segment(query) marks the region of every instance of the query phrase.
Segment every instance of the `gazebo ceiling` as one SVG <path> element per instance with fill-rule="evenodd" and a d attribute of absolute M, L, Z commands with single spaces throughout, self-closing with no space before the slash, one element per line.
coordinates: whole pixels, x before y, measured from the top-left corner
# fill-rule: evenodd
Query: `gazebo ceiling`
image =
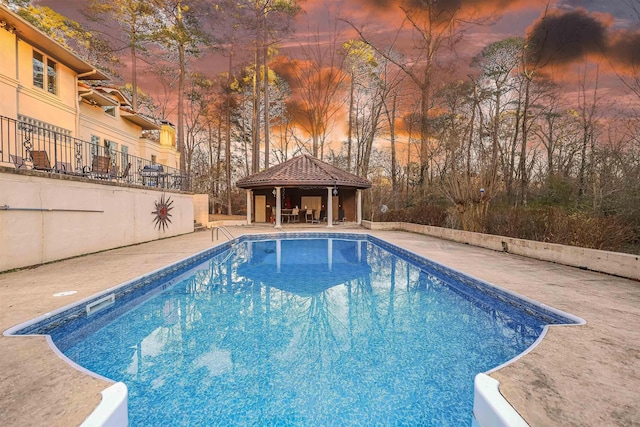
<path fill-rule="evenodd" d="M 250 189 L 274 187 L 300 187 L 304 188 L 337 186 L 338 187 L 349 187 L 359 189 L 371 188 L 371 183 L 366 179 L 344 171 L 307 154 L 303 154 L 265 170 L 238 180 L 235 186 L 245 189 Z"/>

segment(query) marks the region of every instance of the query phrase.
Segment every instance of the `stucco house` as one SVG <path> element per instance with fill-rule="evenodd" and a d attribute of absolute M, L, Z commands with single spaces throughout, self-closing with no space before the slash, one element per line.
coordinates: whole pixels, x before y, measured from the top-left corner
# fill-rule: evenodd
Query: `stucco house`
<path fill-rule="evenodd" d="M 0 49 L 2 60 L 0 64 L 0 117 L 2 127 L 0 159 L 0 166 L 13 166 L 17 158 L 25 159 L 28 168 L 32 150 L 47 151 L 52 168 L 65 167 L 77 172 L 91 166 L 92 156 L 108 154 L 114 166 L 122 170 L 127 163 L 132 163 L 133 169 L 139 170 L 150 164 L 163 164 L 166 168 L 179 168 L 179 154 L 176 147 L 174 126 L 167 122 L 159 124 L 133 110 L 128 98 L 115 87 L 106 84 L 107 76 L 0 3 Z"/>
<path fill-rule="evenodd" d="M 107 81 L 107 76 L 0 3 L 0 271 L 40 264 L 70 257 L 182 234 L 194 232 L 194 222 L 206 223 L 208 219 L 207 195 L 195 195 L 188 192 L 188 182 L 180 172 L 174 127 L 168 122 L 158 123 L 133 110 L 127 96 Z"/>

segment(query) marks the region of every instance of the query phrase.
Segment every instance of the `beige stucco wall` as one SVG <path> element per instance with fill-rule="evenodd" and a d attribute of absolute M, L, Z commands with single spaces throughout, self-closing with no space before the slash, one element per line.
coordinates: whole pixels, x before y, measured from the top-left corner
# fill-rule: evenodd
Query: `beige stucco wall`
<path fill-rule="evenodd" d="M 458 242 L 528 257 L 610 274 L 633 279 L 640 280 L 640 255 L 636 255 L 592 249 L 506 237 L 424 225 L 400 222 L 388 222 L 384 223 L 367 221 L 363 221 L 362 225 L 366 228 L 374 230 L 399 230 L 428 235 Z"/>
<path fill-rule="evenodd" d="M 179 169 L 179 156 L 175 146 L 175 134 L 172 143 L 163 145 L 159 142 L 142 137 L 142 129 L 137 125 L 119 116 L 120 110 L 116 110 L 116 117 L 106 114 L 100 106 L 93 106 L 81 101 L 79 124 L 80 129 L 79 136 L 83 141 L 91 142 L 91 135 L 99 136 L 101 146 L 106 138 L 118 144 L 117 148 L 120 152 L 123 145 L 127 146 L 129 155 L 137 156 L 150 161 L 152 154 L 156 156 L 157 163 L 174 168 Z M 168 134 L 167 138 L 172 137 Z"/>
<path fill-rule="evenodd" d="M 18 74 L 21 87 L 18 96 L 18 113 L 55 125 L 68 130 L 75 134 L 77 130 L 76 116 L 77 110 L 76 96 L 77 92 L 75 72 L 62 64 L 55 58 L 50 58 L 57 62 L 57 94 L 51 94 L 46 89 L 42 89 L 33 85 L 33 48 L 21 40 L 18 45 Z"/>
<path fill-rule="evenodd" d="M 0 168 L 0 271 L 43 263 L 79 255 L 186 233 L 193 232 L 194 212 L 192 194 L 164 193 L 172 202 L 171 222 L 164 231 L 153 226 L 155 203 L 159 201 L 163 193 L 151 189 L 127 187 L 123 185 L 94 183 L 84 179 L 58 175 L 47 175 L 34 172 L 22 172 Z M 42 209 L 46 211 L 30 210 L 2 210 L 5 205 L 11 208 Z"/>
<path fill-rule="evenodd" d="M 118 116 L 119 113 L 117 107 L 115 117 L 106 114 L 100 106 L 92 106 L 84 102 L 80 102 L 79 134 L 79 138 L 87 142 L 91 142 L 91 135 L 100 136 L 100 145 L 103 145 L 105 139 L 112 141 L 118 144 L 118 150 L 121 151 L 122 144 L 128 146 L 128 154 L 136 156 L 142 157 L 139 152 L 139 140 L 141 136 L 141 128 L 138 126 Z"/>
<path fill-rule="evenodd" d="M 16 90 L 18 82 L 16 78 L 15 35 L 4 30 L 0 30 L 0 52 L 2 52 L 2 60 L 0 60 L 0 115 L 16 118 L 17 113 L 16 94 Z"/>
<path fill-rule="evenodd" d="M 158 163 L 174 168 L 179 169 L 179 157 L 178 153 L 174 147 L 161 145 L 157 142 L 146 138 L 141 138 L 139 142 L 140 152 L 140 157 L 149 160 L 153 154 L 155 155 Z"/>

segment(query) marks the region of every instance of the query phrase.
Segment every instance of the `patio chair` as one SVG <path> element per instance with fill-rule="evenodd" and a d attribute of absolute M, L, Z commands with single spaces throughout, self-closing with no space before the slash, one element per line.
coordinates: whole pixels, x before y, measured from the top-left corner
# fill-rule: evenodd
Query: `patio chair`
<path fill-rule="evenodd" d="M 33 168 L 37 170 L 49 171 L 53 171 L 47 152 L 43 150 L 35 150 L 31 152 L 33 163 Z"/>
<path fill-rule="evenodd" d="M 119 167 L 117 166 L 112 165 L 109 171 L 109 175 L 111 179 L 115 179 L 119 181 L 123 180 L 127 180 L 130 171 L 131 165 L 131 163 L 128 163 L 125 167 L 121 174 L 119 171 Z"/>
<path fill-rule="evenodd" d="M 317 224 L 321 223 L 320 222 L 320 220 L 316 218 L 315 217 L 315 210 L 308 209 L 306 212 L 305 217 L 306 223 Z"/>
<path fill-rule="evenodd" d="M 127 163 L 124 170 L 123 171 L 117 178 L 119 180 L 129 181 L 129 176 L 131 167 L 131 163 Z"/>
<path fill-rule="evenodd" d="M 62 174 L 73 175 L 82 175 L 78 173 L 73 171 L 73 168 L 70 162 L 67 162 L 57 161 L 55 167 L 55 171 Z"/>
<path fill-rule="evenodd" d="M 92 178 L 105 179 L 110 179 L 111 177 L 109 173 L 109 170 L 111 166 L 111 161 L 109 156 L 101 156 L 97 155 L 93 157 L 91 169 L 83 168 L 83 174 Z"/>
<path fill-rule="evenodd" d="M 111 164 L 108 171 L 109 179 L 117 179 L 119 175 L 119 166 Z"/>
<path fill-rule="evenodd" d="M 294 208 L 291 213 L 291 217 L 290 221 L 294 223 L 299 223 L 299 208 Z"/>
<path fill-rule="evenodd" d="M 57 161 L 55 165 L 55 169 L 57 172 L 65 174 L 67 171 L 71 172 L 72 168 L 70 163 L 68 162 Z"/>
<path fill-rule="evenodd" d="M 14 165 L 16 169 L 27 169 L 28 167 L 23 157 L 16 155 L 9 155 L 10 160 Z"/>

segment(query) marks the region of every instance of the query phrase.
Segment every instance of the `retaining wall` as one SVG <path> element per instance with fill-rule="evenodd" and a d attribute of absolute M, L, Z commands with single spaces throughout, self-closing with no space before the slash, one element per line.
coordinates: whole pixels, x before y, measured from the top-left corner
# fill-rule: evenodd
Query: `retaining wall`
<path fill-rule="evenodd" d="M 101 183 L 83 178 L 57 174 L 18 170 L 0 167 L 0 271 L 35 265 L 80 255 L 192 232 L 194 228 L 194 207 L 192 194 L 164 191 L 138 186 L 131 186 L 110 182 Z M 170 216 L 165 228 L 155 222 L 155 209 L 163 196 L 171 203 Z"/>
<path fill-rule="evenodd" d="M 209 221 L 209 199 L 207 194 L 194 194 L 193 196 L 194 218 L 195 222 L 206 226 Z"/>
<path fill-rule="evenodd" d="M 380 222 L 362 221 L 363 227 L 374 230 L 399 230 L 422 234 L 458 242 L 538 259 L 633 279 L 640 280 L 640 255 L 636 255 L 569 246 L 487 234 L 402 222 Z"/>

